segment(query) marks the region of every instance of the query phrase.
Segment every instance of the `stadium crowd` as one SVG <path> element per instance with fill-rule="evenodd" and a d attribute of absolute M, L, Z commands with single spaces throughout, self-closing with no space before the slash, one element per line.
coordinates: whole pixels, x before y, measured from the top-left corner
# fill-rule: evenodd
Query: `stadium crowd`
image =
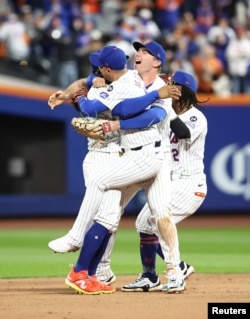
<path fill-rule="evenodd" d="M 105 45 L 115 45 L 123 49 L 130 58 L 128 62 L 132 69 L 134 50 L 131 42 L 152 39 L 161 43 L 167 52 L 167 60 L 162 71 L 168 73 L 181 69 L 194 75 L 198 81 L 198 93 L 212 93 L 222 96 L 228 96 L 239 93 L 250 94 L 250 0 L 244 0 L 154 0 L 102 0 L 0 0 L 0 72 L 22 77 L 26 77 L 38 82 L 64 88 L 77 79 L 88 75 L 91 70 L 88 58 L 89 53 L 97 50 Z"/>

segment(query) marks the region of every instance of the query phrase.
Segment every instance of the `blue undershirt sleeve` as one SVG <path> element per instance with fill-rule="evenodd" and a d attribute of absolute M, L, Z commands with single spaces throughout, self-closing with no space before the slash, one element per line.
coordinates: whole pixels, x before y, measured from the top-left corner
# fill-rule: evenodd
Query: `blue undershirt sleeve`
<path fill-rule="evenodd" d="M 85 97 L 83 97 L 78 101 L 78 105 L 81 112 L 83 116 L 90 116 L 94 117 L 98 114 L 108 110 L 108 108 L 102 103 L 98 100 L 94 99 L 95 100 L 89 100 Z"/>
<path fill-rule="evenodd" d="M 120 121 L 120 130 L 137 129 L 141 129 L 146 128 L 150 126 L 159 122 L 165 118 L 167 114 L 166 110 L 160 107 L 156 106 L 142 112 L 142 113 L 135 117 L 129 119 L 121 120 Z"/>
<path fill-rule="evenodd" d="M 159 95 L 157 90 L 156 90 L 139 97 L 133 98 L 129 98 L 123 101 L 116 105 L 112 112 L 113 116 L 115 116 L 123 118 L 129 118 L 141 113 L 146 107 L 150 105 L 154 102 L 159 99 Z"/>
<path fill-rule="evenodd" d="M 86 80 L 86 85 L 90 88 L 92 86 L 93 80 L 96 76 L 96 75 L 92 73 L 90 74 L 89 74 Z"/>

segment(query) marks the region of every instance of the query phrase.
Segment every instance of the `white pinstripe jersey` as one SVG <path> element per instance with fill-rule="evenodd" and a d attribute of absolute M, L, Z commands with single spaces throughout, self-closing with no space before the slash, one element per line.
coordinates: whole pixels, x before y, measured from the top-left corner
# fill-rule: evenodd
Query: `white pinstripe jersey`
<path fill-rule="evenodd" d="M 88 150 L 94 151 L 105 152 L 113 153 L 114 152 L 118 152 L 121 150 L 120 145 L 120 133 L 121 132 L 117 131 L 111 133 L 111 137 L 106 141 L 99 141 L 94 139 L 88 138 Z M 89 100 L 97 99 L 102 91 L 103 91 L 103 88 L 97 88 L 91 87 L 89 91 L 87 96 Z M 111 114 L 111 110 L 108 110 L 100 114 L 98 114 L 98 118 L 101 118 L 111 120 L 112 118 Z"/>
<path fill-rule="evenodd" d="M 191 107 L 189 110 L 179 116 L 182 121 L 187 125 L 190 131 L 191 137 L 188 139 L 178 139 L 171 130 L 170 136 L 171 150 L 173 158 L 173 171 L 174 173 L 182 175 L 183 177 L 188 176 L 195 174 L 203 173 L 204 169 L 204 165 L 203 161 L 205 148 L 205 142 L 207 131 L 207 121 L 205 117 L 202 112 L 195 107 Z"/>
<path fill-rule="evenodd" d="M 165 152 L 169 152 L 170 150 L 170 143 L 169 139 L 170 129 L 170 119 L 169 121 L 170 116 L 169 116 L 172 109 L 172 100 L 171 98 L 167 98 L 167 99 L 155 101 L 153 104 L 155 105 L 159 104 L 158 105 L 166 110 L 167 114 L 167 115 L 164 120 L 158 123 L 158 128 L 161 135 L 162 144 L 162 148 Z M 147 92 L 151 92 L 160 88 L 165 84 L 164 80 L 159 77 L 157 77 L 155 81 L 149 86 L 147 88 Z"/>
<path fill-rule="evenodd" d="M 98 98 L 98 100 L 111 110 L 118 104 L 122 101 L 128 98 L 138 97 L 144 95 L 146 92 L 143 80 L 141 79 L 136 70 L 128 70 L 124 75 L 119 78 L 119 80 L 113 82 L 106 88 L 108 89 L 103 89 Z M 157 125 L 153 125 L 144 129 L 136 130 L 121 130 L 121 147 L 126 148 L 132 148 L 152 143 L 161 139 Z"/>

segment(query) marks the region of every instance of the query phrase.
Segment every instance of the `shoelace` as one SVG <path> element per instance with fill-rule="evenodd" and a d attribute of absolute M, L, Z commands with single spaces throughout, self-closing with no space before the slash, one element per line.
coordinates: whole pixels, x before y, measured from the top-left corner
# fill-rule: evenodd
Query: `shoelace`
<path fill-rule="evenodd" d="M 146 278 L 141 276 L 139 277 L 130 284 L 133 284 L 139 282 L 142 280 L 144 279 L 142 278 Z"/>

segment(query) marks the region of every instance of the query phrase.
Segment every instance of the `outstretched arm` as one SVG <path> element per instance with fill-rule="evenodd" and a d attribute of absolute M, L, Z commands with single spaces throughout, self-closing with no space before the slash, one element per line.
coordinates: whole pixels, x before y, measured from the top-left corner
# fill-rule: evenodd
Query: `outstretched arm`
<path fill-rule="evenodd" d="M 124 130 L 133 129 L 141 129 L 149 127 L 161 121 L 165 118 L 167 114 L 166 110 L 160 107 L 156 106 L 155 106 L 142 112 L 142 113 L 135 117 L 128 119 L 124 120 L 120 120 L 120 129 Z"/>
<path fill-rule="evenodd" d="M 57 106 L 60 105 L 68 100 L 72 94 L 80 89 L 85 85 L 86 85 L 86 78 L 82 78 L 84 79 L 80 79 L 74 82 L 70 85 L 64 90 L 59 90 L 51 95 L 48 100 L 48 104 L 52 110 Z"/>
<path fill-rule="evenodd" d="M 167 116 L 166 110 L 160 107 L 156 106 L 151 108 L 144 111 L 137 116 L 128 119 L 122 120 L 116 120 L 108 121 L 109 123 L 109 128 L 112 132 L 120 130 L 139 129 L 147 128 L 148 127 L 161 121 Z M 95 132 L 100 131 L 102 131 L 102 127 L 99 127 L 94 130 Z"/>
<path fill-rule="evenodd" d="M 135 116 L 139 114 L 157 100 L 169 98 L 174 98 L 178 100 L 181 95 L 181 93 L 177 86 L 172 85 L 164 85 L 163 87 L 158 90 L 155 90 L 142 96 L 134 98 L 129 98 L 123 101 L 116 105 L 112 112 L 113 115 L 118 117 L 127 118 Z"/>
<path fill-rule="evenodd" d="M 71 95 L 85 87 L 86 85 L 88 89 L 89 88 L 93 85 L 95 87 L 105 87 L 106 85 L 105 79 L 93 73 L 91 73 L 87 78 L 83 78 L 78 80 L 74 82 L 70 85 L 64 90 L 60 90 L 56 92 L 49 97 L 48 104 L 52 110 L 57 106 L 67 101 L 71 98 Z"/>

